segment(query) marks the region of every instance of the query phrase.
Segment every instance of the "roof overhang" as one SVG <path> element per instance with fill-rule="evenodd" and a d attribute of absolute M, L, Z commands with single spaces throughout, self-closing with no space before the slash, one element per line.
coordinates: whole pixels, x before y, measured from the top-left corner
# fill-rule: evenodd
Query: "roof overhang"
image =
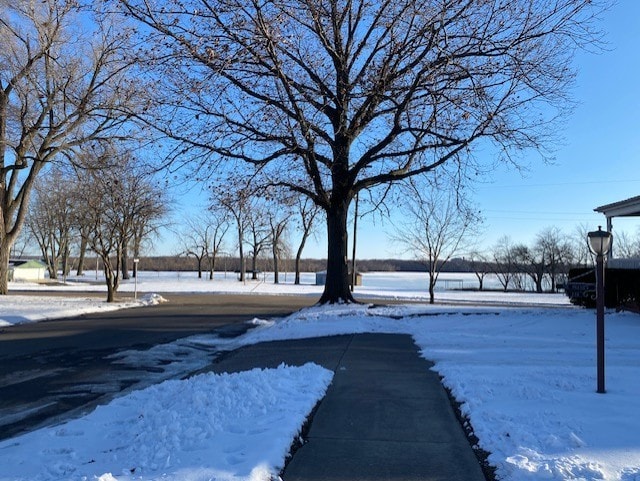
<path fill-rule="evenodd" d="M 601 206 L 594 209 L 594 211 L 604 214 L 607 218 L 620 217 L 633 217 L 637 216 L 640 217 L 640 195 L 632 198 Z"/>

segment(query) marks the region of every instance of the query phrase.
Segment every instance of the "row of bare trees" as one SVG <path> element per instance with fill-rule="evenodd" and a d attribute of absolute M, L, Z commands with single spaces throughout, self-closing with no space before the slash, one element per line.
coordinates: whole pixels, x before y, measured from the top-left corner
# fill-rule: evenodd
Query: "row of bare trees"
<path fill-rule="evenodd" d="M 113 301 L 121 279 L 129 277 L 128 261 L 131 253 L 134 259 L 140 256 L 144 242 L 156 233 L 168 211 L 168 200 L 164 190 L 159 187 L 150 175 L 140 169 L 131 155 L 108 149 L 98 152 L 92 150 L 84 156 L 105 157 L 97 159 L 101 165 L 109 165 L 98 169 L 67 169 L 55 168 L 36 183 L 35 194 L 26 222 L 29 233 L 37 242 L 51 278 L 56 279 L 60 268 L 64 276 L 71 270 L 70 260 L 72 254 L 78 259 L 77 274 L 82 275 L 87 249 L 99 257 L 103 266 L 107 291 L 107 301 Z"/>
<path fill-rule="evenodd" d="M 539 293 L 546 291 L 555 292 L 560 283 L 564 282 L 571 267 L 588 264 L 590 257 L 586 241 L 587 226 L 579 226 L 573 235 L 568 235 L 556 227 L 545 228 L 537 234 L 531 245 L 523 243 L 514 243 L 510 237 L 504 236 L 497 241 L 493 247 L 482 252 L 473 247 L 477 242 L 481 215 L 466 196 L 463 186 L 445 188 L 444 183 L 451 180 L 446 178 L 432 178 L 429 184 L 418 183 L 415 178 L 403 184 L 399 203 L 402 207 L 405 219 L 395 227 L 393 238 L 428 269 L 430 302 L 434 302 L 435 288 L 439 274 L 453 257 L 465 256 L 479 283 L 480 291 L 484 288 L 485 276 L 494 274 L 505 292 L 509 290 L 533 290 Z M 640 254 L 640 244 L 631 237 L 621 233 L 617 256 L 623 257 Z"/>
<path fill-rule="evenodd" d="M 531 246 L 521 243 L 513 243 L 509 237 L 503 237 L 496 244 L 491 253 L 495 273 L 502 287 L 506 291 L 510 288 L 517 290 L 526 290 L 526 285 L 529 281 L 536 292 L 541 293 L 545 291 L 555 292 L 560 280 L 564 280 L 569 269 L 576 261 L 576 254 L 573 244 L 570 239 L 557 228 L 547 228 L 540 232 Z"/>
<path fill-rule="evenodd" d="M 240 281 L 244 281 L 248 270 L 251 274 L 253 279 L 257 279 L 258 269 L 257 260 L 269 251 L 272 261 L 274 273 L 274 283 L 279 283 L 280 267 L 281 259 L 292 257 L 289 236 L 293 229 L 298 233 L 300 239 L 295 251 L 295 284 L 300 284 L 300 263 L 305 245 L 317 225 L 319 209 L 310 199 L 273 187 L 256 189 L 252 184 L 245 181 L 224 187 L 217 185 L 211 192 L 209 205 L 188 219 L 182 236 L 184 253 L 197 259 L 198 276 L 202 278 L 203 266 L 208 270 L 209 279 L 213 279 L 213 275 L 216 265 L 216 260 L 225 249 L 235 250 L 223 242 L 231 237 L 237 249 L 241 265 L 239 271 Z M 245 263 L 247 256 L 252 263 L 249 269 Z"/>
<path fill-rule="evenodd" d="M 508 236 L 501 237 L 493 247 L 484 252 L 474 251 L 466 257 L 479 282 L 482 291 L 485 277 L 489 274 L 495 274 L 503 290 L 533 290 L 539 293 L 547 291 L 555 292 L 561 283 L 567 280 L 567 275 L 570 268 L 589 263 L 590 256 L 586 242 L 587 226 L 579 226 L 573 235 L 565 233 L 557 227 L 548 227 L 540 231 L 530 245 L 515 242 Z"/>

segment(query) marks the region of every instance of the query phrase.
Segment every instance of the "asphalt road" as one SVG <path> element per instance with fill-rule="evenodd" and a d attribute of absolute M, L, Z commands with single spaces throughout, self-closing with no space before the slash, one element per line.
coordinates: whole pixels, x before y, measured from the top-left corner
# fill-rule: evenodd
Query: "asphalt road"
<path fill-rule="evenodd" d="M 163 304 L 9 327 L 0 329 L 0 439 L 5 439 L 37 427 L 57 422 L 67 417 L 87 411 L 124 391 L 141 388 L 166 379 L 184 376 L 211 362 L 218 354 L 214 347 L 202 345 L 184 339 L 197 334 L 213 333 L 220 337 L 235 337 L 247 329 L 246 321 L 256 318 L 268 318 L 287 314 L 317 302 L 314 297 L 189 294 L 162 294 L 169 302 Z"/>

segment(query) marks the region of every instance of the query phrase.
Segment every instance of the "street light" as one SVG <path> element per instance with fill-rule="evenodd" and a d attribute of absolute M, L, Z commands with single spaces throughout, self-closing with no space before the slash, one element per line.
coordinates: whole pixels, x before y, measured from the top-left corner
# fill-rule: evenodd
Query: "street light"
<path fill-rule="evenodd" d="M 612 235 L 610 232 L 601 230 L 601 226 L 599 226 L 597 231 L 592 231 L 587 234 L 590 249 L 596 257 L 596 318 L 597 322 L 596 326 L 597 344 L 597 393 L 605 393 L 605 380 L 604 371 L 605 367 L 604 354 L 604 259 L 611 247 Z"/>
<path fill-rule="evenodd" d="M 139 258 L 135 258 L 133 259 L 134 265 L 134 300 L 137 300 L 137 293 L 138 273 L 138 268 Z"/>

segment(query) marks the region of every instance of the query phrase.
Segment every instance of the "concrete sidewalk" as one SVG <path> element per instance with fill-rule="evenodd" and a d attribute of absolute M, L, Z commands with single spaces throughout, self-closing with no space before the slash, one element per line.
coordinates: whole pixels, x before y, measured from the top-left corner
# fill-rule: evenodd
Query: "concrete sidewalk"
<path fill-rule="evenodd" d="M 363 481 L 367 480 L 430 481 L 484 481 L 485 477 L 456 418 L 445 391 L 435 373 L 429 370 L 430 363 L 420 357 L 412 338 L 407 335 L 360 334 L 300 340 L 271 342 L 247 347 L 230 353 L 212 367 L 215 372 L 235 372 L 258 367 L 276 367 L 283 362 L 290 365 L 300 365 L 311 361 L 336 372 L 333 381 L 313 417 L 304 445 L 296 451 L 282 475 L 283 481 Z"/>

